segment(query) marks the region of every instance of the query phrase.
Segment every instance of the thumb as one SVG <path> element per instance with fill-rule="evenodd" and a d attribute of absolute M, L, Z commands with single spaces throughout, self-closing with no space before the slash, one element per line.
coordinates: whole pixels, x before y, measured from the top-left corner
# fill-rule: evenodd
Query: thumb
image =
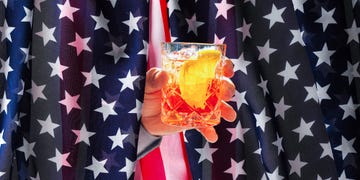
<path fill-rule="evenodd" d="M 151 68 L 146 74 L 145 91 L 145 93 L 153 93 L 160 90 L 167 82 L 169 77 L 167 73 L 158 68 Z"/>

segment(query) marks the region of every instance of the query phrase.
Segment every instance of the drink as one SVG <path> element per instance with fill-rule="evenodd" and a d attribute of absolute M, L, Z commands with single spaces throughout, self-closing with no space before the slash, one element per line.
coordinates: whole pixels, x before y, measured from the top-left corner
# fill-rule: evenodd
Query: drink
<path fill-rule="evenodd" d="M 164 123 L 177 126 L 200 127 L 214 126 L 220 122 L 220 116 L 221 116 L 219 107 L 221 102 L 220 97 L 220 80 L 222 76 L 222 57 L 224 50 L 224 45 L 203 44 L 183 43 L 163 43 L 162 59 L 163 67 L 169 73 L 170 77 L 168 83 L 162 90 L 162 113 L 161 118 Z"/>

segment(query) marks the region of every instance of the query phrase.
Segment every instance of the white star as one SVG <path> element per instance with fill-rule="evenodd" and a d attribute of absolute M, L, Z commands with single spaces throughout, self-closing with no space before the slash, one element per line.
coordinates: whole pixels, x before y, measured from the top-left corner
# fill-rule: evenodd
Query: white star
<path fill-rule="evenodd" d="M 271 173 L 266 172 L 266 174 L 269 180 L 277 180 L 284 179 L 284 177 L 279 174 L 279 168 L 278 167 Z"/>
<path fill-rule="evenodd" d="M 6 115 L 8 111 L 7 112 L 7 107 L 8 105 L 11 101 L 11 99 L 8 99 L 5 91 L 1 100 L 0 98 L 0 104 L 1 106 L 0 113 L 4 111 L 5 111 Z"/>
<path fill-rule="evenodd" d="M 356 2 L 360 2 L 359 0 L 352 0 L 352 5 L 354 9 L 356 7 L 354 6 L 358 3 Z"/>
<path fill-rule="evenodd" d="M 284 21 L 282 17 L 282 13 L 285 11 L 286 7 L 279 9 L 273 4 L 272 7 L 272 9 L 270 13 L 264 16 L 264 18 L 268 19 L 269 21 L 270 19 L 269 29 L 271 29 L 271 28 L 276 22 L 283 23 L 284 23 Z"/>
<path fill-rule="evenodd" d="M 197 28 L 202 25 L 206 23 L 198 21 L 197 22 L 196 14 L 194 14 L 190 19 L 186 18 L 186 21 L 188 25 L 188 29 L 187 33 L 192 32 L 190 31 L 194 32 L 194 33 L 197 37 Z"/>
<path fill-rule="evenodd" d="M 235 6 L 232 4 L 228 4 L 226 1 L 228 0 L 222 0 L 221 3 L 215 3 L 215 5 L 217 9 L 217 13 L 215 18 L 216 20 L 219 16 L 223 16 L 226 20 L 227 18 L 227 11 L 233 7 Z"/>
<path fill-rule="evenodd" d="M 322 154 L 321 154 L 320 158 L 324 158 L 322 157 L 328 156 L 332 158 L 332 160 L 333 158 L 334 160 L 333 155 L 332 149 L 330 143 L 320 143 L 320 145 L 323 150 Z"/>
<path fill-rule="evenodd" d="M 256 6 L 256 0 L 244 0 L 244 3 L 249 2 L 250 2 L 254 5 L 252 6 Z"/>
<path fill-rule="evenodd" d="M 225 38 L 227 37 L 220 38 L 222 39 L 218 38 L 218 37 L 216 33 L 214 35 L 214 39 L 213 43 L 218 44 L 224 44 Z"/>
<path fill-rule="evenodd" d="M 245 19 L 243 19 L 243 23 L 242 27 L 237 28 L 236 30 L 242 32 L 242 36 L 243 42 L 246 38 L 247 37 L 252 38 L 250 31 L 250 29 L 252 25 L 252 23 L 250 23 L 248 24 Z"/>
<path fill-rule="evenodd" d="M 235 59 L 231 59 L 232 62 L 234 66 L 233 69 L 234 72 L 236 72 L 240 70 L 241 71 L 245 74 L 247 75 L 247 67 L 250 63 L 251 65 L 251 62 L 245 60 L 243 54 L 243 53 L 238 57 L 240 58 Z"/>
<path fill-rule="evenodd" d="M 2 40 L 7 39 L 11 42 L 12 42 L 11 34 L 13 30 L 14 32 L 15 27 L 8 26 L 6 19 L 5 18 L 3 26 L 0 26 L 1 37 L 1 41 L 4 41 Z"/>
<path fill-rule="evenodd" d="M 1 2 L 3 2 L 5 7 L 6 8 L 7 8 L 8 0 L 4 0 L 0 1 Z M 1 177 L 1 176 L 0 175 L 0 177 Z"/>
<path fill-rule="evenodd" d="M 63 70 L 64 72 L 67 68 L 68 70 L 68 66 L 64 66 L 60 64 L 60 60 L 59 57 L 57 58 L 55 63 L 49 62 L 47 63 L 51 66 L 52 70 L 50 77 L 57 75 L 62 81 L 63 79 Z"/>
<path fill-rule="evenodd" d="M 317 83 L 316 88 L 317 86 L 317 94 L 319 99 L 319 103 L 320 102 L 325 99 L 329 99 L 330 101 L 331 97 L 330 97 L 327 92 L 330 86 L 330 84 L 323 86 L 322 86 Z"/>
<path fill-rule="evenodd" d="M 126 177 L 128 177 L 125 179 L 130 179 L 131 175 L 135 172 L 134 171 L 135 162 L 132 161 L 127 158 L 125 158 L 125 165 L 121 170 L 120 168 L 119 172 L 124 172 L 126 173 Z"/>
<path fill-rule="evenodd" d="M 54 133 L 54 129 L 55 129 L 61 125 L 54 123 L 53 123 L 51 118 L 50 114 L 49 114 L 46 120 L 42 120 L 38 119 L 39 124 L 41 125 L 41 129 L 39 134 L 42 135 L 40 134 L 46 133 L 50 134 L 53 138 L 55 138 Z"/>
<path fill-rule="evenodd" d="M 246 105 L 248 104 L 245 98 L 246 92 L 247 91 L 245 91 L 241 93 L 239 93 L 236 89 L 235 94 L 230 101 L 236 102 L 237 108 L 237 110 L 239 110 L 242 104 L 246 104 Z"/>
<path fill-rule="evenodd" d="M 24 154 L 25 159 L 28 160 L 31 155 L 35 157 L 36 157 L 34 150 L 35 142 L 31 143 L 29 143 L 24 137 L 23 140 L 23 145 L 21 147 L 17 148 L 17 150 L 23 152 Z"/>
<path fill-rule="evenodd" d="M 231 158 L 231 167 L 223 172 L 226 173 L 232 174 L 233 179 L 238 179 L 236 178 L 240 175 L 246 175 L 246 173 L 243 167 L 244 165 L 244 160 L 243 160 L 239 162 L 237 162 Z"/>
<path fill-rule="evenodd" d="M 83 142 L 88 145 L 90 146 L 89 138 L 94 135 L 96 134 L 96 133 L 88 131 L 84 123 L 80 130 L 72 130 L 72 131 L 77 137 L 77 138 L 74 144 L 79 144 L 77 143 Z"/>
<path fill-rule="evenodd" d="M 54 162 L 56 164 L 57 170 L 58 171 L 60 170 L 62 166 L 71 167 L 72 167 L 70 163 L 67 160 L 67 159 L 70 154 L 70 152 L 62 154 L 57 150 L 59 149 L 55 149 L 55 153 L 56 153 L 54 157 L 47 159 L 50 161 Z"/>
<path fill-rule="evenodd" d="M 47 100 L 46 96 L 44 95 L 43 90 L 45 89 L 46 85 L 47 84 L 43 85 L 39 85 L 39 87 L 33 80 L 32 82 L 31 89 L 30 89 L 26 92 L 29 92 L 32 96 L 33 102 L 34 104 L 37 100 L 37 99 L 41 98 L 42 99 Z"/>
<path fill-rule="evenodd" d="M 295 71 L 297 70 L 297 69 L 300 65 L 300 64 L 292 66 L 290 65 L 288 61 L 286 61 L 286 65 L 284 70 L 278 73 L 278 75 L 282 76 L 284 79 L 283 86 L 285 86 L 287 82 L 291 79 L 298 80 L 298 78 Z"/>
<path fill-rule="evenodd" d="M 313 121 L 306 123 L 301 117 L 300 126 L 296 128 L 293 130 L 291 131 L 298 133 L 299 135 L 299 141 L 300 143 L 302 139 L 306 136 L 313 136 L 313 134 L 311 130 L 311 128 L 315 121 Z"/>
<path fill-rule="evenodd" d="M 265 46 L 257 46 L 257 48 L 260 53 L 258 59 L 259 60 L 263 59 L 267 62 L 269 63 L 270 58 L 270 54 L 271 54 L 277 50 L 273 48 L 270 48 L 269 40 L 263 45 Z"/>
<path fill-rule="evenodd" d="M 325 63 L 329 65 L 330 67 L 331 65 L 330 58 L 335 52 L 335 50 L 329 50 L 326 43 L 325 43 L 321 51 L 314 51 L 314 54 L 318 57 L 318 61 L 317 62 L 316 67 L 323 63 Z"/>
<path fill-rule="evenodd" d="M 23 8 L 24 8 L 25 15 L 23 19 L 22 18 L 21 22 L 29 22 L 32 27 L 33 13 L 33 11 L 24 6 Z"/>
<path fill-rule="evenodd" d="M 356 25 L 356 21 L 354 20 L 351 27 L 346 29 L 345 30 L 348 35 L 348 39 L 347 43 L 350 43 L 352 41 L 356 41 L 354 42 L 360 43 L 359 38 L 360 31 L 360 27 L 357 27 Z"/>
<path fill-rule="evenodd" d="M 127 113 L 136 113 L 137 115 L 137 119 L 139 122 L 142 112 L 141 114 L 142 108 L 142 102 L 136 99 L 136 107 L 135 107 Z"/>
<path fill-rule="evenodd" d="M 95 180 L 99 174 L 102 173 L 108 173 L 108 172 L 105 167 L 105 165 L 107 161 L 107 159 L 101 160 L 103 161 L 99 161 L 94 157 L 92 157 L 92 164 L 84 168 L 87 169 L 93 172 L 94 178 Z"/>
<path fill-rule="evenodd" d="M 269 91 L 267 87 L 268 80 L 263 80 L 263 79 L 260 75 L 260 83 L 256 84 L 260 87 L 261 87 L 264 95 L 265 97 L 267 92 L 269 95 Z"/>
<path fill-rule="evenodd" d="M 114 109 L 114 105 L 115 107 L 116 99 L 114 102 L 108 103 L 103 99 L 101 99 L 101 103 L 102 105 L 98 108 L 94 110 L 94 111 L 98 112 L 102 114 L 104 122 L 108 117 L 110 115 L 117 115 L 116 111 Z"/>
<path fill-rule="evenodd" d="M 60 9 L 60 13 L 59 18 L 60 19 L 64 17 L 65 17 L 69 18 L 73 23 L 74 21 L 73 17 L 73 13 L 74 13 L 80 9 L 71 6 L 70 4 L 70 0 L 65 0 L 65 2 L 62 6 L 62 4 L 57 4 L 58 8 Z"/>
<path fill-rule="evenodd" d="M 30 177 L 31 180 L 40 180 L 40 176 L 38 172 L 36 175 L 36 177 Z"/>
<path fill-rule="evenodd" d="M 129 28 L 129 36 L 134 30 L 139 31 L 138 24 L 137 26 L 138 21 L 143 17 L 140 16 L 134 17 L 132 13 L 130 12 L 129 16 L 129 20 L 123 21 L 123 23 L 127 25 Z"/>
<path fill-rule="evenodd" d="M 279 102 L 280 103 L 274 103 L 275 109 L 276 113 L 275 111 L 275 116 L 279 116 L 278 115 L 282 117 L 282 119 L 285 119 L 285 111 L 289 109 L 290 108 L 292 107 L 290 106 L 285 104 L 284 101 L 284 97 L 282 97 Z"/>
<path fill-rule="evenodd" d="M 144 39 L 143 41 L 143 49 L 138 52 L 137 54 L 140 55 L 146 55 L 147 57 L 148 53 L 148 44 Z"/>
<path fill-rule="evenodd" d="M 312 85 L 314 86 L 304 86 L 305 90 L 306 90 L 307 94 L 304 101 L 305 102 L 312 99 L 316 102 L 319 102 L 319 98 L 317 92 L 316 84 Z"/>
<path fill-rule="evenodd" d="M 303 46 L 305 46 L 305 44 L 302 37 L 303 32 L 299 31 L 301 30 L 299 29 L 295 30 L 290 30 L 290 31 L 293 36 L 293 38 L 289 45 L 290 46 L 295 43 L 297 42 Z"/>
<path fill-rule="evenodd" d="M 75 41 L 74 41 L 67 44 L 76 48 L 77 55 L 78 57 L 80 53 L 85 50 L 91 52 L 91 50 L 87 43 L 90 41 L 90 37 L 84 38 L 82 38 L 79 34 L 75 33 Z"/>
<path fill-rule="evenodd" d="M 22 51 L 24 58 L 23 57 L 24 63 L 25 64 L 27 64 L 28 61 L 35 58 L 35 56 L 30 55 L 29 51 L 29 47 L 25 48 L 20 48 L 21 52 Z"/>
<path fill-rule="evenodd" d="M 108 52 L 104 53 L 106 54 L 114 57 L 114 64 L 116 64 L 120 58 L 129 58 L 129 57 L 125 52 L 126 47 L 127 45 L 125 44 L 120 47 L 118 46 L 114 43 L 112 43 L 112 50 Z"/>
<path fill-rule="evenodd" d="M 339 105 L 340 107 L 344 112 L 342 119 L 343 119 L 343 120 L 349 116 L 354 117 L 352 118 L 357 119 L 356 114 L 356 110 L 360 105 L 360 104 L 354 104 L 352 97 L 351 96 L 346 104 L 343 104 Z"/>
<path fill-rule="evenodd" d="M 81 108 L 77 102 L 78 99 L 80 95 L 71 96 L 66 90 L 65 93 L 65 98 L 63 100 L 59 101 L 59 103 L 65 106 L 67 114 L 69 114 L 70 113 L 72 109 L 81 109 Z"/>
<path fill-rule="evenodd" d="M 307 163 L 303 161 L 300 160 L 300 154 L 298 154 L 294 160 L 289 160 L 290 168 L 291 166 L 290 171 L 289 175 L 290 173 L 290 175 L 295 172 L 300 178 L 301 176 L 301 168 L 306 165 L 307 165 Z"/>
<path fill-rule="evenodd" d="M 118 0 L 109 0 L 111 3 L 113 7 L 114 8 L 115 8 L 117 1 Z"/>
<path fill-rule="evenodd" d="M 99 80 L 103 78 L 104 76 L 105 78 L 105 75 L 97 73 L 95 66 L 91 69 L 91 71 L 89 72 L 82 72 L 82 73 L 85 77 L 86 79 L 84 85 L 83 85 L 84 87 L 90 84 L 92 84 L 98 88 L 100 88 L 99 85 Z"/>
<path fill-rule="evenodd" d="M 230 143 L 238 139 L 242 142 L 244 143 L 244 134 L 249 130 L 251 129 L 249 128 L 242 128 L 242 126 L 240 122 L 241 121 L 238 121 L 236 127 L 232 128 L 226 128 L 231 134 L 231 138 L 229 143 Z"/>
<path fill-rule="evenodd" d="M 34 5 L 36 9 L 38 9 L 41 13 L 41 5 L 40 4 L 45 1 L 47 0 L 34 0 Z"/>
<path fill-rule="evenodd" d="M 0 177 L 1 177 L 5 174 L 7 173 L 5 172 L 0 171 Z M 6 1 L 7 0 L 5 0 L 5 1 Z M 5 2 L 4 1 L 4 3 L 5 3 Z"/>
<path fill-rule="evenodd" d="M 1 67 L 0 69 L 0 73 L 4 73 L 5 77 L 5 81 L 6 80 L 9 74 L 9 73 L 13 71 L 12 67 L 10 65 L 10 57 L 5 61 L 0 58 Z"/>
<path fill-rule="evenodd" d="M 280 152 L 283 151 L 284 151 L 282 144 L 283 138 L 283 137 L 280 138 L 278 134 L 276 134 L 277 136 L 276 140 L 272 143 L 272 144 L 276 146 L 278 150 L 278 155 L 280 155 Z"/>
<path fill-rule="evenodd" d="M 4 128 L 0 133 L 0 147 L 1 149 L 2 145 L 6 145 L 6 142 L 4 138 Z"/>
<path fill-rule="evenodd" d="M 181 11 L 180 7 L 179 6 L 179 0 L 169 0 L 167 3 L 168 10 L 169 14 L 168 17 L 170 17 L 174 11 L 174 10 L 178 10 Z"/>
<path fill-rule="evenodd" d="M 346 71 L 341 74 L 343 76 L 347 77 L 348 79 L 349 85 L 351 84 L 354 78 L 360 78 L 360 75 L 358 70 L 359 64 L 359 62 L 358 62 L 354 64 L 349 63 L 351 62 L 347 62 L 347 67 Z"/>
<path fill-rule="evenodd" d="M 218 148 L 210 148 L 209 144 L 210 143 L 206 142 L 203 148 L 195 148 L 195 149 L 200 155 L 200 157 L 198 163 L 200 163 L 205 160 L 207 160 L 211 162 L 212 163 L 213 163 L 212 154 L 216 151 L 217 151 Z"/>
<path fill-rule="evenodd" d="M 109 28 L 108 26 L 109 20 L 105 18 L 102 12 L 101 11 L 99 16 L 97 16 L 91 15 L 92 18 L 96 23 L 94 30 L 97 30 L 102 28 L 108 31 L 109 33 Z"/>
<path fill-rule="evenodd" d="M 342 135 L 342 140 L 340 145 L 335 147 L 334 149 L 340 151 L 342 154 L 342 159 L 344 160 L 348 154 L 352 153 L 356 154 L 358 152 L 354 149 L 353 145 L 354 147 L 354 143 L 356 139 L 357 138 L 350 139 L 352 140 L 348 140 L 343 136 Z"/>
<path fill-rule="evenodd" d="M 304 12 L 303 4 L 308 0 L 295 0 L 297 1 L 293 1 L 293 4 L 294 10 L 299 10 L 300 12 Z"/>
<path fill-rule="evenodd" d="M 54 34 L 56 27 L 50 28 L 48 28 L 43 22 L 42 24 L 42 30 L 36 33 L 34 33 L 44 39 L 43 40 L 44 46 L 46 46 L 49 41 L 57 42 L 56 41 L 56 40 L 53 34 Z"/>
<path fill-rule="evenodd" d="M 261 128 L 264 133 L 265 131 L 265 129 L 266 123 L 270 121 L 271 119 L 272 118 L 266 115 L 266 110 L 264 107 L 263 109 L 259 114 L 255 114 L 254 112 L 254 115 L 256 119 L 256 127 L 260 127 L 260 130 Z"/>
<path fill-rule="evenodd" d="M 130 70 L 129 70 L 126 77 L 124 78 L 120 78 L 118 79 L 123 85 L 120 91 L 121 92 L 127 88 L 132 89 L 130 90 L 134 90 L 134 88 L 133 84 L 135 80 L 139 78 L 139 75 L 135 76 L 132 76 Z"/>
<path fill-rule="evenodd" d="M 117 131 L 116 135 L 112 136 L 108 136 L 112 141 L 113 142 L 112 145 L 111 150 L 112 150 L 118 146 L 123 149 L 124 149 L 123 142 L 123 140 L 130 134 L 123 134 L 122 135 L 121 130 L 120 127 Z"/>
<path fill-rule="evenodd" d="M 340 176 L 339 175 L 338 180 L 354 180 L 356 179 L 351 179 L 346 176 L 346 174 L 345 169 L 344 169 Z"/>
<path fill-rule="evenodd" d="M 335 8 L 329 11 L 327 11 L 323 8 L 321 8 L 321 17 L 316 20 L 315 22 L 320 23 L 322 24 L 323 30 L 324 31 L 325 31 L 328 25 L 331 24 L 336 24 L 336 22 L 334 18 L 333 17 L 334 11 L 335 13 Z"/>

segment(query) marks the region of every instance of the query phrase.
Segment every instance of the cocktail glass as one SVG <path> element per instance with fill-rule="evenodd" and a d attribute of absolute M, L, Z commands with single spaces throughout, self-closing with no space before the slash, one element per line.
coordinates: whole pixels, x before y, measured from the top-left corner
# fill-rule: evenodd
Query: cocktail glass
<path fill-rule="evenodd" d="M 169 73 L 169 79 L 166 85 L 162 90 L 162 97 L 161 108 L 162 106 L 161 120 L 165 123 L 170 125 L 192 127 L 205 127 L 217 125 L 220 121 L 221 114 L 220 109 L 220 105 L 221 101 L 220 96 L 220 85 L 222 76 L 222 71 L 226 45 L 222 44 L 196 43 L 177 42 L 172 43 L 162 43 L 161 58 L 162 56 L 162 68 Z"/>

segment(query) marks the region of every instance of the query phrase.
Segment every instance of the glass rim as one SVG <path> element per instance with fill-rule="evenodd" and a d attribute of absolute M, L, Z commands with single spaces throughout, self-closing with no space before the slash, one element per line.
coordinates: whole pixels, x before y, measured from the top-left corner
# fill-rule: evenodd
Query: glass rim
<path fill-rule="evenodd" d="M 166 45 L 164 44 L 169 45 L 192 45 L 207 46 L 226 46 L 226 44 L 209 43 L 200 42 L 161 42 L 161 44 Z"/>

